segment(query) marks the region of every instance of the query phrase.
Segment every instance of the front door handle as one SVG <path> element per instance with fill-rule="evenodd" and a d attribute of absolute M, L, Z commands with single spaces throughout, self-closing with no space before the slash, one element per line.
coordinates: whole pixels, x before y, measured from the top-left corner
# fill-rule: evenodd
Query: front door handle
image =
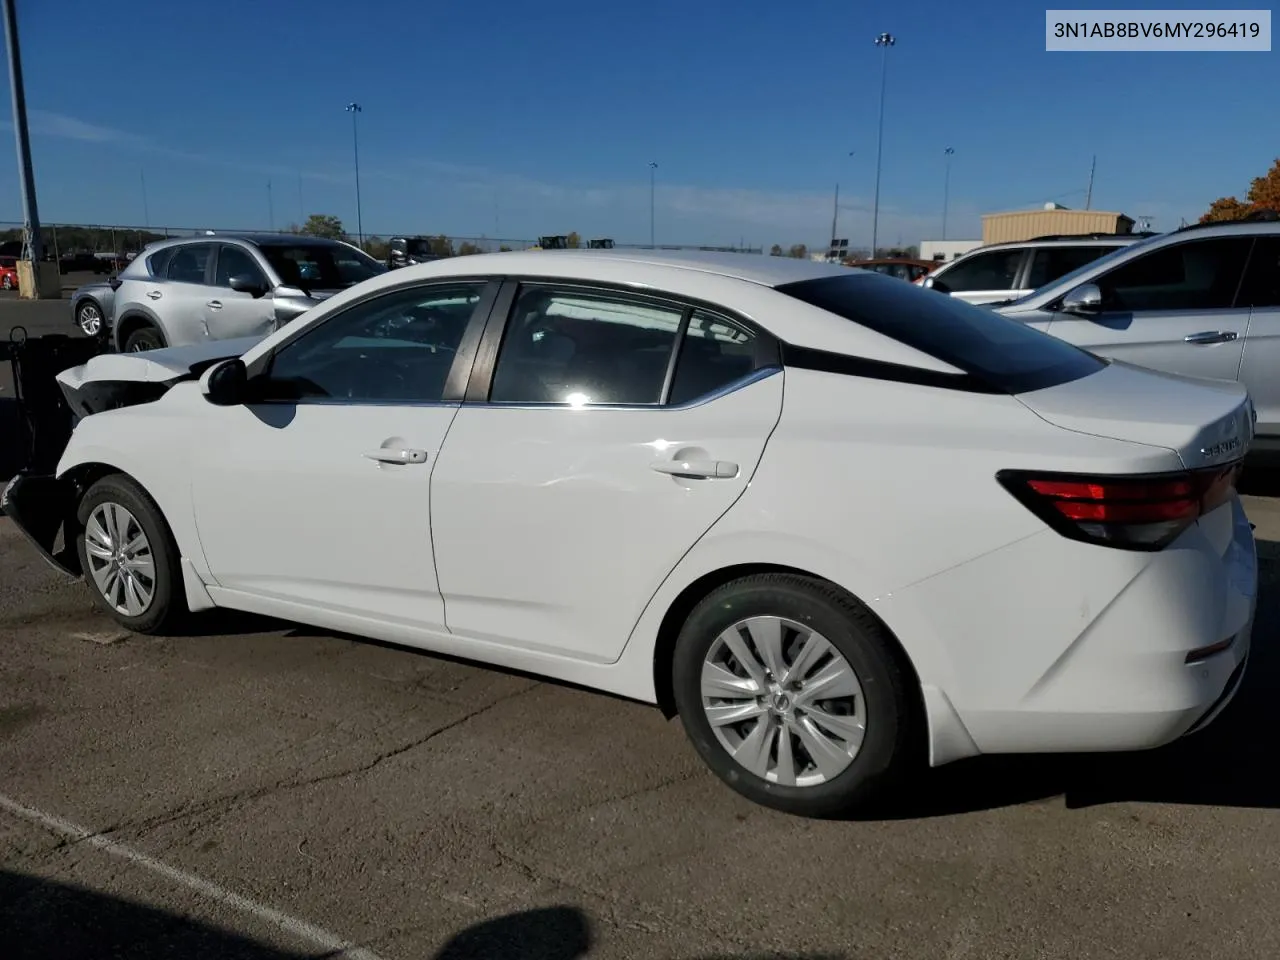
<path fill-rule="evenodd" d="M 396 464 L 419 464 L 427 461 L 427 451 L 419 449 L 407 449 L 382 448 L 363 454 L 366 458 L 383 463 Z"/>
<path fill-rule="evenodd" d="M 162 293 L 157 290 L 151 290 L 153 291 L 148 291 L 146 295 L 153 300 L 157 300 L 162 297 Z"/>
<path fill-rule="evenodd" d="M 735 463 L 723 461 L 695 460 L 667 460 L 652 463 L 650 468 L 658 472 L 681 478 L 708 479 L 716 478 L 729 479 L 736 477 L 740 467 Z"/>
<path fill-rule="evenodd" d="M 1201 345 L 1221 343 L 1233 341 L 1237 338 L 1237 334 L 1233 331 L 1204 331 L 1189 335 L 1184 338 L 1184 342 Z"/>
<path fill-rule="evenodd" d="M 214 310 L 218 310 L 222 308 L 222 303 L 218 300 L 211 300 L 205 305 L 209 308 Z"/>

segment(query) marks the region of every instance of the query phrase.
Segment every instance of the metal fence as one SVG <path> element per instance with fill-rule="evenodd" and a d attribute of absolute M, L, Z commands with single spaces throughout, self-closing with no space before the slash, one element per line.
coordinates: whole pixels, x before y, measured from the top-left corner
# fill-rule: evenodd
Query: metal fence
<path fill-rule="evenodd" d="M 137 252 L 148 243 L 171 238 L 193 237 L 207 234 L 250 233 L 279 233 L 287 231 L 264 229 L 260 226 L 248 228 L 120 225 L 101 224 L 45 223 L 41 227 L 45 253 L 56 258 L 69 253 L 111 253 L 120 255 Z M 435 241 L 447 252 L 458 254 L 529 249 L 538 245 L 538 239 L 433 234 L 416 231 L 364 235 L 364 246 L 374 257 L 384 257 L 389 238 L 423 236 Z M 656 249 L 670 251 L 691 250 L 763 254 L 763 248 L 740 245 L 727 246 L 699 244 L 657 244 Z M 0 239 L 21 239 L 22 226 L 20 222 L 0 221 Z M 650 244 L 615 242 L 614 247 L 624 249 L 650 249 Z M 583 236 L 579 243 L 586 248 L 592 238 Z M 348 234 L 346 239 L 353 243 L 359 242 L 356 236 Z"/>

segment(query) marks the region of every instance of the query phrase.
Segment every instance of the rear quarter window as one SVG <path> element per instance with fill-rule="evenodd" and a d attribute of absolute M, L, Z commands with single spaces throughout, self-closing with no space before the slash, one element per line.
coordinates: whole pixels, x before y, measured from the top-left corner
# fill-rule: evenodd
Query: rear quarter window
<path fill-rule="evenodd" d="M 1012 394 L 1033 391 L 1083 378 L 1103 368 L 1107 363 L 1095 355 L 986 308 L 882 276 L 849 274 L 781 285 L 778 291 L 844 319 L 859 324 L 953 366 L 993 391 Z"/>
<path fill-rule="evenodd" d="M 151 277 L 160 278 L 165 276 L 168 263 L 176 247 L 168 247 L 157 251 L 146 258 L 146 268 Z"/>

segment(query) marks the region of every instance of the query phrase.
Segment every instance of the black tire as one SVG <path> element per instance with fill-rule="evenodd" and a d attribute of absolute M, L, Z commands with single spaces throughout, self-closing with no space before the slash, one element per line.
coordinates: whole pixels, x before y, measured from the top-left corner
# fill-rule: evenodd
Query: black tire
<path fill-rule="evenodd" d="M 86 582 L 97 606 L 124 628 L 139 634 L 163 634 L 172 631 L 188 615 L 178 550 L 170 529 L 160 509 L 151 498 L 135 481 L 123 474 L 112 474 L 94 483 L 82 498 L 77 511 L 79 526 L 76 541 L 77 551 Z M 116 608 L 104 595 L 90 572 L 90 560 L 86 546 L 85 527 L 94 509 L 106 503 L 114 503 L 128 510 L 144 533 L 150 546 L 154 573 L 154 587 L 150 604 L 140 615 L 130 616 Z"/>
<path fill-rule="evenodd" d="M 129 335 L 124 346 L 124 352 L 136 352 L 164 348 L 165 344 L 163 338 L 158 330 L 151 326 L 145 326 L 136 330 Z"/>
<path fill-rule="evenodd" d="M 821 819 L 849 814 L 888 797 L 905 776 L 921 768 L 921 716 L 911 672 L 884 626 L 853 597 L 825 581 L 789 574 L 759 574 L 736 580 L 715 589 L 692 610 L 677 639 L 673 659 L 673 691 L 681 722 L 699 754 L 725 783 L 755 803 L 796 815 Z M 701 683 L 703 663 L 717 637 L 740 620 L 762 616 L 778 617 L 813 629 L 831 643 L 855 671 L 864 696 L 865 735 L 850 765 L 827 781 L 809 786 L 784 786 L 759 776 L 742 766 L 718 740 L 702 706 Z"/>
<path fill-rule="evenodd" d="M 104 336 L 106 332 L 105 318 L 100 307 L 96 303 L 86 300 L 77 308 L 76 317 L 76 326 L 87 336 L 98 338 Z M 84 314 L 90 308 L 97 310 L 99 318 L 98 332 L 92 333 L 87 329 Z"/>

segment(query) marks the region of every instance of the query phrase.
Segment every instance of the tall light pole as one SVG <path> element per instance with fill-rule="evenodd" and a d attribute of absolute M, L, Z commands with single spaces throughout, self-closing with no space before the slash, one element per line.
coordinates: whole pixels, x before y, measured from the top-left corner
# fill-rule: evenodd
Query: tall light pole
<path fill-rule="evenodd" d="M 141 194 L 144 216 L 144 227 L 149 231 L 150 224 L 148 199 L 144 168 L 140 168 L 140 176 Z"/>
<path fill-rule="evenodd" d="M 346 111 L 352 113 L 353 131 L 353 144 L 355 179 L 357 211 L 357 224 L 360 249 L 363 249 L 363 237 L 359 169 L 358 142 L 358 127 L 357 116 L 362 110 L 361 105 L 356 102 L 351 102 L 345 107 Z"/>
<path fill-rule="evenodd" d="M 833 218 L 831 234 L 832 249 L 834 249 L 836 239 L 838 235 L 838 216 L 839 194 L 839 185 L 837 181 L 833 207 Z M 849 151 L 846 157 L 852 158 L 856 151 Z"/>
<path fill-rule="evenodd" d="M 949 178 L 952 158 L 955 152 L 954 148 L 950 147 L 946 147 L 944 151 L 945 172 L 944 173 L 944 189 L 942 223 L 942 239 L 946 241 L 947 231 L 948 208 L 949 196 Z"/>
<path fill-rule="evenodd" d="M 274 208 L 272 190 L 272 182 L 270 177 L 267 182 L 267 193 L 269 220 L 269 230 L 274 233 Z"/>
<path fill-rule="evenodd" d="M 8 55 L 12 108 L 23 215 L 23 254 L 38 265 L 43 253 L 39 219 L 29 141 L 24 85 L 22 74 L 15 4 L 15 0 L 3 0 L 6 45 Z M 40 267 L 33 265 L 33 276 Z M 38 297 L 39 286 L 38 279 L 35 285 Z"/>
<path fill-rule="evenodd" d="M 650 249 L 656 249 L 655 235 L 655 199 L 657 162 L 651 161 L 649 163 L 651 184 L 650 199 L 650 230 L 651 238 Z"/>
<path fill-rule="evenodd" d="M 878 211 L 880 190 L 884 116 L 885 92 L 887 73 L 887 50 L 896 44 L 896 39 L 888 32 L 878 35 L 874 42 L 876 46 L 882 48 L 882 71 L 880 97 L 875 186 L 873 209 L 873 227 L 871 257 L 876 257 L 878 233 Z"/>

